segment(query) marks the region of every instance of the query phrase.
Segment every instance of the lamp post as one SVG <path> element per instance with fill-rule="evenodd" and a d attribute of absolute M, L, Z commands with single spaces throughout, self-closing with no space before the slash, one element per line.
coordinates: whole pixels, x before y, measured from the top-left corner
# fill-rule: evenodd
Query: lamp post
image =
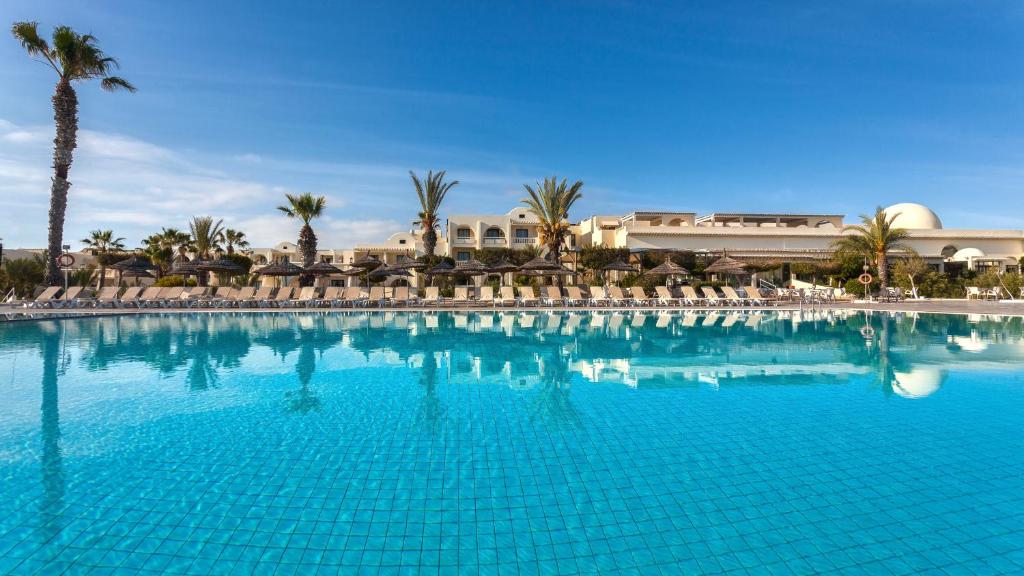
<path fill-rule="evenodd" d="M 64 271 L 64 296 L 66 300 L 68 288 L 68 275 L 69 267 L 64 265 L 63 262 L 64 256 L 67 256 L 71 248 L 71 245 L 62 245 L 62 253 L 61 257 L 62 261 L 60 263 Z"/>

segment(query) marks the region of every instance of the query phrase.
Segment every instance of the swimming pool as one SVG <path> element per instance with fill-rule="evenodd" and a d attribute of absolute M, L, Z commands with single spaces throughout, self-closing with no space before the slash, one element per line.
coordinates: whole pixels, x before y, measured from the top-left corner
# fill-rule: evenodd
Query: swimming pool
<path fill-rule="evenodd" d="M 649 574 L 918 573 L 1020 573 L 1024 566 L 1024 328 L 1020 318 L 832 313 L 345 313 L 145 315 L 0 324 L 0 479 L 0 573 L 367 574 Z"/>

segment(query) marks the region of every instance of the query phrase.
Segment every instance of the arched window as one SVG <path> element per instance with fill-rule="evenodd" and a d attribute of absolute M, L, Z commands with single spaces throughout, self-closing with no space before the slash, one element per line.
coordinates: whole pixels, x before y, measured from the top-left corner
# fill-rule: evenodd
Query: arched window
<path fill-rule="evenodd" d="M 491 227 L 493 228 L 488 228 L 485 232 L 485 238 L 493 238 L 491 239 L 500 238 L 504 238 L 504 233 L 502 229 L 495 227 Z"/>
<path fill-rule="evenodd" d="M 940 254 L 945 258 L 952 258 L 958 251 L 958 247 L 951 245 L 947 245 L 942 249 Z"/>

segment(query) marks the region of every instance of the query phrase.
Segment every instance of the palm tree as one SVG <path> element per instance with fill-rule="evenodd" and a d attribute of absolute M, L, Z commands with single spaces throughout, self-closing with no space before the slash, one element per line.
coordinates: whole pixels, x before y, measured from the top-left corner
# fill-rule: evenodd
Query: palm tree
<path fill-rule="evenodd" d="M 326 201 L 323 196 L 314 197 L 310 192 L 295 196 L 287 193 L 288 206 L 278 206 L 278 210 L 284 213 L 290 218 L 300 218 L 303 222 L 298 241 L 298 246 L 303 257 L 303 266 L 309 267 L 314 263 L 317 249 L 317 238 L 310 224 L 311 220 L 321 216 L 325 207 Z"/>
<path fill-rule="evenodd" d="M 437 230 L 440 226 L 439 209 L 447 193 L 454 187 L 459 184 L 460 181 L 444 182 L 446 171 L 441 170 L 436 174 L 429 170 L 426 178 L 422 181 L 410 170 L 410 175 L 419 199 L 421 210 L 418 214 L 418 220 L 413 223 L 422 227 L 424 247 L 426 256 L 430 257 L 434 256 L 437 240 Z"/>
<path fill-rule="evenodd" d="M 214 221 L 213 217 L 203 216 L 195 216 L 189 224 L 191 233 L 192 249 L 196 257 L 200 259 L 210 259 L 215 251 L 220 250 L 219 241 L 223 233 L 223 220 Z"/>
<path fill-rule="evenodd" d="M 52 47 L 38 34 L 38 22 L 16 22 L 12 27 L 12 33 L 29 55 L 42 58 L 57 74 L 58 80 L 52 99 L 56 131 L 54 142 L 53 176 L 51 184 L 46 275 L 47 284 L 55 285 L 60 283 L 60 274 L 56 260 L 61 252 L 63 240 L 63 228 L 67 204 L 67 195 L 70 185 L 68 175 L 77 143 L 78 117 L 78 101 L 72 82 L 99 79 L 102 88 L 109 91 L 124 89 L 134 93 L 135 87 L 124 79 L 109 73 L 118 66 L 116 60 L 105 55 L 97 46 L 95 37 L 89 34 L 79 34 L 67 26 L 57 26 L 52 33 Z"/>
<path fill-rule="evenodd" d="M 554 261 L 559 262 L 564 239 L 569 234 L 570 226 L 567 218 L 572 205 L 582 197 L 581 190 L 584 182 L 577 180 L 570 186 L 565 178 L 559 182 L 555 176 L 536 183 L 536 189 L 525 183 L 524 188 L 530 196 L 522 201 L 540 222 L 538 230 L 540 242 L 547 247 Z"/>
<path fill-rule="evenodd" d="M 863 224 L 844 226 L 843 233 L 850 232 L 834 242 L 833 246 L 838 255 L 853 254 L 865 257 L 876 265 L 882 291 L 888 287 L 888 253 L 895 251 L 915 252 L 903 242 L 910 236 L 906 229 L 892 226 L 893 222 L 899 215 L 899 212 L 888 216 L 882 207 L 877 207 L 874 216 L 860 215 Z"/>
<path fill-rule="evenodd" d="M 124 238 L 120 237 L 114 238 L 112 230 L 97 230 L 91 231 L 89 237 L 81 240 L 97 259 L 99 266 L 99 278 L 98 289 L 104 288 L 107 259 L 107 255 L 112 251 L 122 251 L 125 247 L 124 242 Z"/>
<path fill-rule="evenodd" d="M 223 237 L 227 254 L 234 254 L 234 249 L 236 246 L 240 249 L 244 249 L 249 247 L 249 242 L 246 240 L 244 232 L 237 230 L 228 228 L 224 230 Z"/>
<path fill-rule="evenodd" d="M 171 266 L 174 254 L 173 248 L 167 245 L 166 240 L 161 234 L 154 234 L 142 240 L 144 248 L 142 252 L 157 268 L 157 274 L 158 278 L 163 276 L 164 272 Z"/>

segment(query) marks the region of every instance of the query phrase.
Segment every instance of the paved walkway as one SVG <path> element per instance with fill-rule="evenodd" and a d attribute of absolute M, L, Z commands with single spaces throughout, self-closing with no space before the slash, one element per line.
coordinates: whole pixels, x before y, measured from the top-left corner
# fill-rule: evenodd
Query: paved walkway
<path fill-rule="evenodd" d="M 248 312 L 273 313 L 407 311 L 573 311 L 590 310 L 613 311 L 639 311 L 686 310 L 690 311 L 723 310 L 798 310 L 802 308 L 797 304 L 782 304 L 774 307 L 733 307 L 729 306 L 711 307 L 631 307 L 624 308 L 606 307 L 525 307 L 453 306 L 419 306 L 351 308 L 218 308 L 209 309 L 181 308 L 137 308 L 32 309 L 0 305 L 0 321 L 54 317 L 79 317 L 160 313 L 215 313 Z M 859 302 L 830 304 L 819 307 L 823 309 L 853 309 L 928 313 L 1024 316 L 1024 301 L 1001 302 L 969 300 L 926 300 L 895 303 L 869 303 Z"/>

